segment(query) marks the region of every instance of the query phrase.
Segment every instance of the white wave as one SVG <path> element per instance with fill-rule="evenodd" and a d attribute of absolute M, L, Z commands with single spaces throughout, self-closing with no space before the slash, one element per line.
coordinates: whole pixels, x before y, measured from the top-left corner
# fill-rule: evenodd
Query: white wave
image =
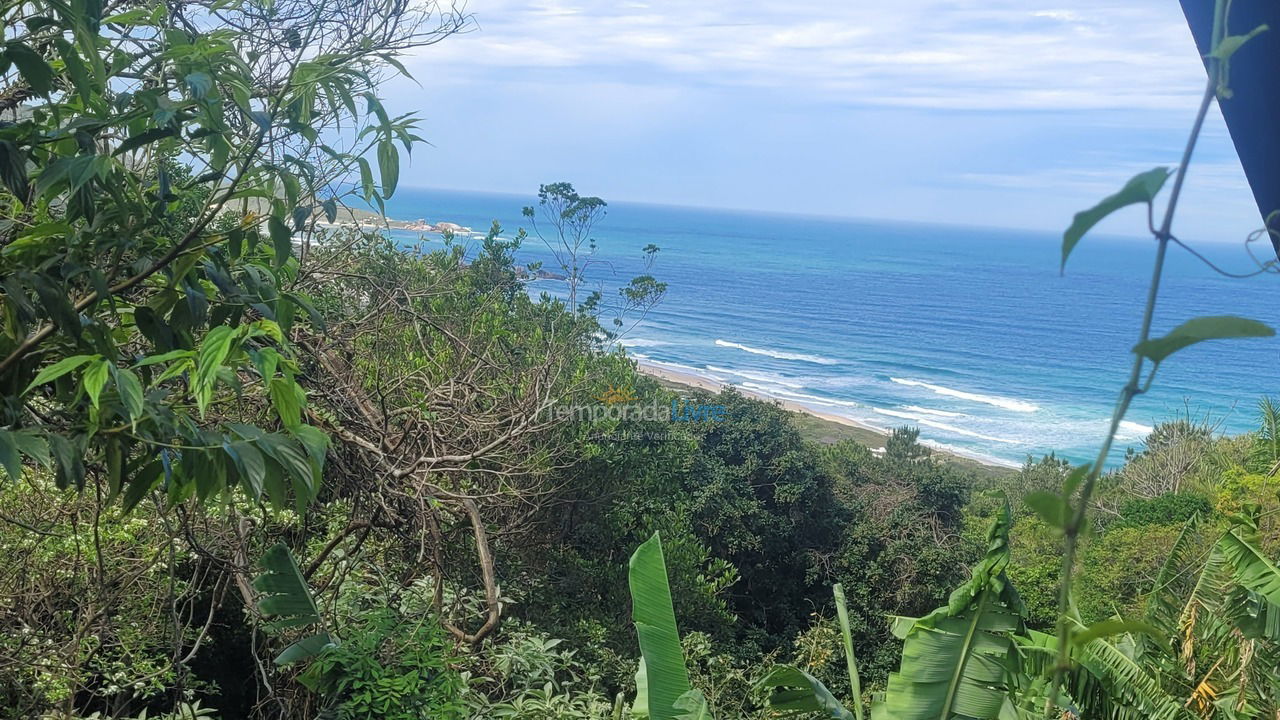
<path fill-rule="evenodd" d="M 776 374 L 718 367 L 713 365 L 707 365 L 705 367 L 709 371 L 733 375 L 739 377 L 764 383 L 768 383 L 782 386 L 794 389 L 800 389 L 804 387 L 802 384 L 793 382 L 789 379 L 783 377 Z"/>
<path fill-rule="evenodd" d="M 987 435 L 945 423 L 939 422 L 916 414 L 878 408 L 872 408 L 874 412 L 889 416 L 913 421 L 932 428 L 959 435 L 971 437 L 977 439 L 1008 444 L 1017 444 L 1018 441 Z"/>
<path fill-rule="evenodd" d="M 1154 427 L 1131 421 L 1125 420 L 1120 422 L 1119 429 L 1144 437 L 1150 434 L 1154 431 Z"/>
<path fill-rule="evenodd" d="M 923 388 L 938 394 L 991 405 L 1018 412 L 1035 412 L 1040 408 L 1036 405 L 1025 401 L 997 396 L 985 395 L 957 390 L 917 380 L 890 377 L 891 382 L 903 385 Z"/>
<path fill-rule="evenodd" d="M 641 353 L 635 352 L 628 353 L 632 358 L 642 360 L 650 360 L 649 356 Z"/>
<path fill-rule="evenodd" d="M 619 340 L 619 343 L 628 348 L 637 347 L 652 347 L 670 345 L 670 342 L 662 340 L 645 338 L 624 338 Z"/>
<path fill-rule="evenodd" d="M 1022 467 L 1023 463 L 953 445 L 925 439 L 920 443 L 933 449 L 968 458 L 987 464 L 1017 469 Z"/>
<path fill-rule="evenodd" d="M 652 359 L 653 358 L 645 358 L 645 364 L 669 369 L 699 377 L 709 377 L 703 368 L 698 368 L 682 364 Z"/>
<path fill-rule="evenodd" d="M 778 359 L 799 361 L 825 365 L 839 364 L 838 360 L 807 354 L 786 352 L 767 349 L 760 349 L 719 339 L 713 342 L 718 346 L 731 348 L 754 354 L 762 355 Z"/>
<path fill-rule="evenodd" d="M 912 405 L 906 405 L 904 410 L 936 416 L 954 418 L 965 417 L 964 413 L 953 412 L 928 408 Z"/>
<path fill-rule="evenodd" d="M 801 400 L 814 403 L 837 407 L 861 407 L 859 403 L 795 392 L 780 387 L 764 385 L 750 382 L 743 382 L 742 387 L 777 396 L 787 399 Z"/>

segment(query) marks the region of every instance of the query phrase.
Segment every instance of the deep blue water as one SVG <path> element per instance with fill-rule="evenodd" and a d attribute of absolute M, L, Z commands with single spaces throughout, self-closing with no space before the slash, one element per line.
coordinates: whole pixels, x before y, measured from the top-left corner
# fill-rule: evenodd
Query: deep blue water
<path fill-rule="evenodd" d="M 1053 451 L 1076 461 L 1092 460 L 1131 362 L 1129 351 L 1137 335 L 1155 247 L 1151 241 L 1088 236 L 1076 251 L 1063 278 L 1058 275 L 1059 234 L 614 203 L 594 234 L 600 244 L 588 283 L 612 297 L 619 285 L 644 270 L 642 248 L 651 242 L 661 248 L 651 273 L 670 285 L 666 299 L 621 340 L 640 360 L 727 382 L 881 428 L 908 424 L 920 427 L 923 439 L 965 454 L 1012 464 Z M 1276 392 L 1280 339 L 1208 342 L 1183 351 L 1164 364 L 1150 393 L 1137 398 L 1120 435 L 1116 458 L 1128 446 L 1138 446 L 1153 424 L 1188 411 L 1230 433 L 1253 429 L 1259 396 Z M 1221 277 L 1173 247 L 1156 314 L 1157 335 L 1196 315 L 1237 314 L 1280 326 L 1280 283 L 1273 274 L 1240 281 Z M 455 222 L 483 233 L 496 218 L 508 238 L 526 223 L 519 211 L 536 198 L 404 188 L 387 205 L 392 218 Z M 1241 244 L 1201 246 L 1210 257 L 1238 271 L 1254 267 Z M 521 261 L 550 260 L 540 241 L 530 237 L 520 254 Z M 562 295 L 564 282 L 540 279 L 532 289 Z M 1146 222 L 1136 209 L 1127 217 L 1137 233 Z M 419 236 L 396 232 L 407 244 Z"/>

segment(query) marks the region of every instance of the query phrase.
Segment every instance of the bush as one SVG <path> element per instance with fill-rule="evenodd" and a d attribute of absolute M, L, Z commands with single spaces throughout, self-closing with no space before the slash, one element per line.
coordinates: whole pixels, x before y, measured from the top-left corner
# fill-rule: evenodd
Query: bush
<path fill-rule="evenodd" d="M 322 697 L 322 704 L 340 720 L 420 720 L 427 717 L 443 720 L 463 717 L 461 675 L 451 666 L 454 660 L 446 634 L 435 617 L 428 615 L 407 617 L 387 607 L 373 607 L 358 614 L 342 631 L 343 642 L 323 652 L 307 668 L 299 680 Z"/>
<path fill-rule="evenodd" d="M 1150 499 L 1136 498 L 1123 504 L 1120 511 L 1121 519 L 1111 527 L 1139 527 L 1149 525 L 1159 525 L 1182 524 L 1195 515 L 1207 518 L 1213 511 L 1213 506 L 1207 498 L 1193 493 L 1169 493 Z"/>

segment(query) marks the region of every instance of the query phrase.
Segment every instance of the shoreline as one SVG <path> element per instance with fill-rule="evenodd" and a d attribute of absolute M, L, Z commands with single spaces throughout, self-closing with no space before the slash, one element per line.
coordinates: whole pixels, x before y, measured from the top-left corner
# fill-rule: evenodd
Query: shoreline
<path fill-rule="evenodd" d="M 654 378 L 668 386 L 692 388 L 717 394 L 730 386 L 743 396 L 776 404 L 799 417 L 803 430 L 820 442 L 833 443 L 842 439 L 852 439 L 866 446 L 877 454 L 883 452 L 887 433 L 883 429 L 842 416 L 817 410 L 797 402 L 775 397 L 728 383 L 720 383 L 692 374 L 658 366 L 632 357 L 637 371 Z M 930 446 L 932 452 L 947 462 L 978 470 L 987 474 L 1006 474 L 1016 471 L 1014 467 L 985 461 Z"/>

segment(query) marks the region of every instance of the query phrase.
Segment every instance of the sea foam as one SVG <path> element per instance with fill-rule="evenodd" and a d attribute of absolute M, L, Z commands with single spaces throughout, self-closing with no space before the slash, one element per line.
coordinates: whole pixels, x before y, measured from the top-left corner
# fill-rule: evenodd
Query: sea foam
<path fill-rule="evenodd" d="M 970 437 L 977 439 L 1008 444 L 1017 444 L 1018 441 L 984 434 L 927 418 L 917 414 L 879 408 L 873 408 L 873 411 L 887 416 L 914 421 L 922 425 L 954 434 Z"/>
<path fill-rule="evenodd" d="M 906 405 L 903 409 L 909 411 L 942 417 L 955 418 L 965 417 L 965 413 L 954 412 L 922 407 L 914 405 Z"/>
<path fill-rule="evenodd" d="M 1038 410 L 1039 406 L 1025 401 L 997 396 L 979 394 L 957 390 L 917 380 L 892 377 L 889 379 L 895 383 L 907 386 L 920 387 L 938 394 L 991 405 L 1018 412 L 1034 412 Z"/>
<path fill-rule="evenodd" d="M 618 342 L 627 348 L 652 347 L 670 345 L 670 342 L 663 340 L 647 338 L 621 338 Z"/>
<path fill-rule="evenodd" d="M 781 399 L 804 401 L 831 406 L 854 407 L 861 407 L 860 403 L 802 393 L 794 392 L 781 387 L 764 385 L 750 382 L 743 382 L 742 387 L 771 395 L 777 396 Z"/>
<path fill-rule="evenodd" d="M 803 389 L 803 385 L 781 376 L 771 373 L 725 368 L 712 365 L 705 365 L 707 371 L 728 374 L 759 382 L 772 384 L 794 389 Z"/>
<path fill-rule="evenodd" d="M 1154 431 L 1154 427 L 1131 421 L 1124 420 L 1119 423 L 1119 430 L 1126 431 L 1123 435 L 1127 438 L 1144 438 Z"/>
<path fill-rule="evenodd" d="M 754 354 L 772 357 L 778 359 L 799 361 L 825 365 L 835 365 L 840 361 L 829 358 L 813 355 L 755 348 L 738 343 L 731 342 L 720 339 L 715 339 L 714 344 L 718 346 L 731 348 Z"/>
<path fill-rule="evenodd" d="M 921 443 L 933 449 L 976 460 L 985 464 L 1013 468 L 1022 468 L 1022 463 L 1005 458 L 957 446 L 926 439 L 922 439 Z"/>

